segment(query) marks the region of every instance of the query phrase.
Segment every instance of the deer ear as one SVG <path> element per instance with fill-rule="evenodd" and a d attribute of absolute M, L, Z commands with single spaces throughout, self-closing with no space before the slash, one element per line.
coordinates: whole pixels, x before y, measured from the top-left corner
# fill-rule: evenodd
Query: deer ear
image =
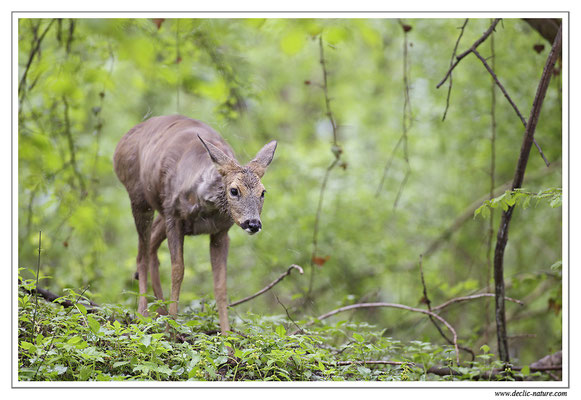
<path fill-rule="evenodd" d="M 201 141 L 208 153 L 211 159 L 214 163 L 218 171 L 221 175 L 225 175 L 232 170 L 240 168 L 237 162 L 224 153 L 224 152 L 217 147 L 211 143 L 205 141 L 198 135 L 199 140 Z"/>
<path fill-rule="evenodd" d="M 262 177 L 273 158 L 277 145 L 277 141 L 273 140 L 267 144 L 259 151 L 254 159 L 248 163 L 248 167 L 256 173 L 260 177 Z"/>

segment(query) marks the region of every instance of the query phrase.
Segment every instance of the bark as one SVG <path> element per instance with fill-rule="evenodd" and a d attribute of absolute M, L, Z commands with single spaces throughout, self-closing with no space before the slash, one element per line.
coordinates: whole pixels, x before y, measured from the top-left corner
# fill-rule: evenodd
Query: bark
<path fill-rule="evenodd" d="M 547 60 L 539 83 L 527 125 L 525 131 L 518 161 L 512 185 L 512 189 L 521 188 L 524 178 L 525 172 L 533 141 L 535 132 L 541 109 L 548 87 L 555 63 L 560 53 L 562 36 L 561 28 L 560 27 Z M 512 216 L 514 211 L 514 207 L 509 207 L 507 211 L 503 212 L 497 236 L 497 240 L 494 257 L 494 272 L 496 303 L 496 318 L 498 345 L 498 353 L 501 360 L 507 363 L 510 361 L 507 337 L 504 299 L 505 295 L 504 278 L 504 264 L 503 266 L 504 253 L 508 239 L 509 227 Z"/>

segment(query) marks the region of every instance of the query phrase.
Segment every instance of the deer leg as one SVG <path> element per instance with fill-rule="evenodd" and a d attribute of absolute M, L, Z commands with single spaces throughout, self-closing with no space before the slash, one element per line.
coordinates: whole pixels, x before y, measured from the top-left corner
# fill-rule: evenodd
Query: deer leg
<path fill-rule="evenodd" d="M 153 223 L 149 248 L 149 266 L 154 294 L 158 300 L 164 300 L 162 287 L 161 285 L 159 271 L 159 260 L 157 254 L 157 252 L 161 244 L 166 238 L 166 229 L 164 219 L 161 215 L 158 215 Z M 168 310 L 164 307 L 157 310 L 159 314 L 166 315 Z"/>
<path fill-rule="evenodd" d="M 184 272 L 183 253 L 183 249 L 184 237 L 183 228 L 180 222 L 175 220 L 171 217 L 167 217 L 165 222 L 166 228 L 166 232 L 172 267 L 171 278 L 172 283 L 171 288 L 170 300 L 172 301 L 169 308 L 170 315 L 175 316 L 177 315 L 180 290 L 183 279 Z"/>
<path fill-rule="evenodd" d="M 221 332 L 224 334 L 230 330 L 228 318 L 227 289 L 227 260 L 229 245 L 229 239 L 227 231 L 223 231 L 216 234 L 210 235 L 210 255 L 213 274 L 215 299 L 218 309 Z"/>
<path fill-rule="evenodd" d="M 148 253 L 149 241 L 150 243 L 151 228 L 154 211 L 146 205 L 141 207 L 136 204 L 132 203 L 132 210 L 138 235 L 137 271 L 139 282 L 139 292 L 140 296 L 138 302 L 138 313 L 144 316 L 147 316 L 147 300 L 146 296 L 147 290 L 147 281 Z"/>

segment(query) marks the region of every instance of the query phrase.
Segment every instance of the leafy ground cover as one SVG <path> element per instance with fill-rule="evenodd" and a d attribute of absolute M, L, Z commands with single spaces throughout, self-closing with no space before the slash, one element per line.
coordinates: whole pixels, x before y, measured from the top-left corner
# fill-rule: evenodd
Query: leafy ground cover
<path fill-rule="evenodd" d="M 18 377 L 20 381 L 130 381 L 137 380 L 160 381 L 386 381 L 533 379 L 549 378 L 539 372 L 531 373 L 528 367 L 502 375 L 502 366 L 489 351 L 489 346 L 482 346 L 474 362 L 465 362 L 460 366 L 455 365 L 455 348 L 421 341 L 404 342 L 385 336 L 384 331 L 373 325 L 345 320 L 332 323 L 313 325 L 298 334 L 290 334 L 306 321 L 289 321 L 286 316 L 261 316 L 249 313 L 235 317 L 234 332 L 226 336 L 219 335 L 217 312 L 212 303 L 194 302 L 175 320 L 164 316 L 148 317 L 134 316 L 133 311 L 122 306 L 110 305 L 93 308 L 83 292 L 68 291 L 68 295 L 50 303 L 34 295 L 35 280 L 20 280 L 18 295 Z"/>

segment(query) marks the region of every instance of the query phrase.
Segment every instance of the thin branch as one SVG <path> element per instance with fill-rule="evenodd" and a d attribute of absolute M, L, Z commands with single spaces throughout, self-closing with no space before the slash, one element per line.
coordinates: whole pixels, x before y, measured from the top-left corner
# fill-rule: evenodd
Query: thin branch
<path fill-rule="evenodd" d="M 412 124 L 413 118 L 411 108 L 410 94 L 409 73 L 408 40 L 408 32 L 411 31 L 411 26 L 404 24 L 400 19 L 399 22 L 404 32 L 403 51 L 403 76 L 404 98 L 402 117 L 402 134 L 393 149 L 390 158 L 387 160 L 382 177 L 376 192 L 376 197 L 378 197 L 382 189 L 388 171 L 391 166 L 396 151 L 402 143 L 403 145 L 403 156 L 406 167 L 406 172 L 400 184 L 393 204 L 393 209 L 397 208 L 398 203 L 411 173 L 411 168 L 409 160 L 408 143 L 408 132 Z"/>
<path fill-rule="evenodd" d="M 55 21 L 53 18 L 46 27 L 42 33 L 35 41 L 32 48 L 22 76 L 19 83 L 18 94 L 20 96 L 24 96 L 24 91 L 26 88 L 26 80 L 32 64 L 37 54 L 39 53 L 41 44 L 44 38 Z M 24 97 L 20 97 L 19 102 L 21 105 Z M 39 23 L 40 26 L 40 20 Z"/>
<path fill-rule="evenodd" d="M 339 366 L 358 365 L 387 365 L 398 366 L 409 365 L 423 369 L 425 367 L 421 364 L 412 362 L 408 362 L 383 360 L 367 360 L 359 361 L 355 360 L 353 361 L 346 361 L 324 362 L 327 364 Z M 440 376 L 447 376 L 451 375 L 456 376 L 462 376 L 463 374 L 456 370 L 446 366 L 432 366 L 426 370 L 427 373 L 431 373 Z M 503 369 L 495 368 L 490 371 L 486 371 L 475 377 L 472 379 L 489 379 L 500 376 L 506 375 L 506 371 Z M 560 371 L 563 366 L 551 366 L 547 367 L 529 367 L 531 372 L 539 372 Z M 524 368 L 520 366 L 510 366 L 511 371 L 520 371 Z"/>
<path fill-rule="evenodd" d="M 425 302 L 429 311 L 432 312 L 431 303 L 427 291 L 427 286 L 425 282 L 422 263 L 422 255 L 420 255 L 419 264 L 420 273 L 421 281 L 423 288 L 423 295 L 424 295 L 423 299 Z M 429 316 L 430 320 L 434 325 L 442 337 L 450 344 L 454 344 L 452 340 L 445 335 L 445 334 L 432 316 Z M 457 346 L 461 349 L 471 354 L 472 358 L 472 362 L 476 358 L 474 353 L 471 349 L 461 346 Z"/>
<path fill-rule="evenodd" d="M 449 69 L 446 75 L 436 87 L 438 88 L 446 81 L 449 76 L 451 80 L 451 75 L 454 68 L 458 65 L 461 60 L 469 54 L 472 53 L 482 62 L 487 70 L 493 77 L 495 81 L 519 117 L 526 129 L 526 123 L 524 118 L 516 105 L 503 86 L 490 66 L 477 50 L 477 47 L 485 41 L 493 32 L 500 19 L 496 18 L 487 31 L 467 50 L 457 57 L 456 61 Z M 549 164 L 550 165 L 541 148 L 533 137 L 534 143 L 548 168 Z"/>
<path fill-rule="evenodd" d="M 450 67 L 447 72 L 443 79 L 439 82 L 436 88 L 440 88 L 445 82 L 451 74 L 453 70 L 459 63 L 462 59 L 475 50 L 487 38 L 491 35 L 500 20 L 499 18 L 495 19 L 491 25 L 478 40 L 476 40 L 470 48 L 461 54 L 456 57 L 456 61 Z"/>
<path fill-rule="evenodd" d="M 358 309 L 384 307 L 401 309 L 413 312 L 422 313 L 434 317 L 444 324 L 453 335 L 453 342 L 456 354 L 456 361 L 459 365 L 459 351 L 457 343 L 457 334 L 453 327 L 442 317 L 432 312 L 426 310 L 395 303 L 374 302 L 372 303 L 361 303 L 345 306 L 326 313 L 307 323 L 306 326 L 310 326 L 316 322 L 321 321 L 334 315 L 343 312 Z M 292 333 L 296 334 L 297 332 Z"/>
<path fill-rule="evenodd" d="M 46 289 L 41 288 L 37 286 L 33 289 L 27 289 L 22 286 L 21 289 L 25 290 L 29 294 L 38 294 L 47 301 L 50 302 L 59 304 L 66 308 L 73 307 L 75 306 L 75 303 Z M 96 303 L 91 300 L 86 299 L 91 307 L 96 308 L 101 307 Z M 86 311 L 91 312 L 97 311 L 90 308 Z M 19 277 L 19 285 L 22 285 L 22 281 Z"/>
<path fill-rule="evenodd" d="M 512 186 L 512 190 L 522 187 L 526 168 L 531 149 L 536 128 L 540 113 L 554 67 L 556 61 L 561 49 L 562 33 L 562 26 L 561 26 L 556 37 L 546 62 L 541 78 L 539 82 L 529 118 L 523 138 L 523 140 Z M 509 357 L 504 302 L 504 253 L 508 239 L 509 226 L 514 208 L 512 205 L 508 210 L 503 212 L 497 236 L 497 240 L 494 259 L 494 273 L 496 300 L 496 316 L 499 354 L 501 360 L 505 362 L 509 362 Z"/>
<path fill-rule="evenodd" d="M 503 94 L 517 114 L 526 129 L 526 122 L 515 103 L 509 95 L 504 87 L 500 82 L 494 71 L 487 62 L 486 60 L 478 51 L 474 50 L 473 52 L 477 58 L 481 61 L 487 70 L 491 75 L 498 86 L 501 90 Z M 538 150 L 545 163 L 547 167 L 550 165 L 541 148 L 533 137 L 533 142 Z"/>
<path fill-rule="evenodd" d="M 80 186 L 81 192 L 81 199 L 84 199 L 86 197 L 87 193 L 86 185 L 83 176 L 79 171 L 76 159 L 75 145 L 73 140 L 70 123 L 69 110 L 69 105 L 67 100 L 65 96 L 63 96 L 62 99 L 64 106 L 64 121 L 65 123 L 64 132 L 66 136 L 70 154 L 71 167 L 72 167 L 75 176 L 76 176 Z"/>
<path fill-rule="evenodd" d="M 458 29 L 461 29 L 460 33 L 455 44 L 450 61 L 450 69 L 454 62 L 454 58 L 456 57 L 457 49 L 460 41 L 464 33 L 464 30 L 469 20 L 468 17 L 464 22 L 464 24 Z M 446 117 L 449 108 L 452 86 L 452 73 L 450 73 L 450 77 L 446 101 L 446 105 L 442 119 L 443 122 Z"/>
<path fill-rule="evenodd" d="M 330 173 L 339 164 L 342 152 L 342 150 L 338 143 L 338 128 L 330 104 L 331 102 L 328 91 L 328 75 L 325 58 L 322 34 L 319 37 L 319 53 L 320 57 L 319 61 L 321 65 L 323 77 L 323 84 L 319 86 L 323 89 L 326 109 L 326 114 L 332 127 L 333 137 L 333 145 L 331 149 L 335 158 L 327 168 L 321 185 L 313 232 L 313 240 L 312 238 L 313 249 L 310 262 L 311 272 L 307 294 L 305 300 L 310 298 L 314 283 L 315 267 L 314 261 L 318 253 L 318 238 L 320 219 L 322 208 L 324 195 Z"/>
<path fill-rule="evenodd" d="M 322 35 L 320 35 L 319 38 L 320 62 L 323 74 L 323 83 L 322 88 L 324 92 L 325 102 L 327 112 L 327 116 L 331 124 L 333 133 L 333 141 L 334 147 L 338 145 L 337 125 L 336 125 L 333 114 L 331 109 L 330 100 L 328 93 L 328 75 L 327 71 L 325 58 L 324 53 L 324 48 Z"/>
<path fill-rule="evenodd" d="M 281 305 L 285 311 L 288 318 L 297 328 L 299 332 L 304 334 L 305 333 L 303 329 L 298 325 L 290 315 L 290 314 L 287 308 L 280 300 L 276 294 L 274 294 L 275 297 L 279 305 Z"/>
<path fill-rule="evenodd" d="M 42 235 L 42 231 L 39 231 L 38 248 L 38 258 L 36 274 L 36 279 L 35 288 L 38 288 L 39 278 L 40 273 L 41 255 L 41 247 Z M 36 290 L 34 294 L 35 300 L 35 308 L 33 316 L 33 333 L 36 333 L 36 318 L 38 307 L 38 297 L 37 292 Z"/>
<path fill-rule="evenodd" d="M 440 311 L 445 308 L 451 305 L 451 304 L 468 301 L 486 297 L 495 297 L 495 293 L 482 293 L 480 294 L 471 295 L 467 296 L 463 296 L 451 299 L 433 308 L 432 307 L 432 311 Z M 524 306 L 524 303 L 522 301 L 505 296 L 505 300 L 521 305 L 519 306 Z"/>
<path fill-rule="evenodd" d="M 275 280 L 264 288 L 256 293 L 252 295 L 232 303 L 227 307 L 233 307 L 253 299 L 266 292 L 269 290 L 290 274 L 293 269 L 299 270 L 300 275 L 304 273 L 303 269 L 298 265 L 292 264 L 287 270 L 287 271 L 282 274 Z"/>

